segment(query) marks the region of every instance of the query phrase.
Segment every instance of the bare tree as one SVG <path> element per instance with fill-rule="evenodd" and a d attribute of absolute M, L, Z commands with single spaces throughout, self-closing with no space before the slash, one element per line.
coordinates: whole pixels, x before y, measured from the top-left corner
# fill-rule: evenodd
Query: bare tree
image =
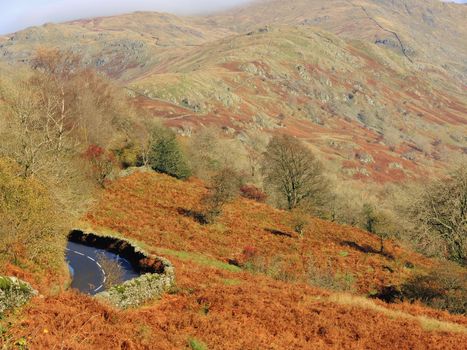
<path fill-rule="evenodd" d="M 397 235 L 397 231 L 398 229 L 394 219 L 392 216 L 390 211 L 384 209 L 380 206 L 376 207 L 375 205 L 369 203 L 365 203 L 362 208 L 361 219 L 361 227 L 369 232 L 378 236 L 380 242 L 380 246 L 379 253 L 385 253 L 384 249 L 384 245 L 385 241 L 389 238 Z"/>
<path fill-rule="evenodd" d="M 211 178 L 208 193 L 203 197 L 202 201 L 205 207 L 203 215 L 206 222 L 209 223 L 213 223 L 222 212 L 223 208 L 227 203 L 232 201 L 238 195 L 241 182 L 239 177 L 233 169 L 229 168 L 224 168 Z"/>
<path fill-rule="evenodd" d="M 106 289 L 108 289 L 116 285 L 123 283 L 124 279 L 123 269 L 121 265 L 118 260 L 109 258 L 103 253 L 98 253 L 97 259 L 105 273 L 106 278 L 104 285 Z"/>
<path fill-rule="evenodd" d="M 35 70 L 36 74 L 32 76 L 29 83 L 37 88 L 39 95 L 41 101 L 47 111 L 46 119 L 54 133 L 54 145 L 57 152 L 60 152 L 64 146 L 65 138 L 77 126 L 77 119 L 73 111 L 77 98 L 76 86 L 74 86 L 73 81 L 78 78 L 83 70 L 81 61 L 81 57 L 69 51 L 65 52 L 55 49 L 38 49 L 35 57 L 32 61 L 32 68 Z"/>
<path fill-rule="evenodd" d="M 316 205 L 320 205 L 324 193 L 327 192 L 327 182 L 323 175 L 323 169 L 321 164 L 307 146 L 297 139 L 286 135 L 274 136 L 268 145 L 263 157 L 262 170 L 265 182 L 269 189 L 277 192 L 282 200 L 286 202 L 286 207 L 291 210 L 297 207 L 301 204 L 306 201 L 310 202 Z"/>
<path fill-rule="evenodd" d="M 71 53 L 45 49 L 38 51 L 32 62 L 31 69 L 23 79 L 14 83 L 5 77 L 0 87 L 1 110 L 0 115 L 0 155 L 4 155 L 15 160 L 21 166 L 18 175 L 25 177 L 37 177 L 45 184 L 57 202 L 79 214 L 86 205 L 88 192 L 93 188 L 86 182 L 90 180 L 83 171 L 83 154 L 89 145 L 96 144 L 106 149 L 113 149 L 128 140 L 129 122 L 133 110 L 123 94 L 106 79 L 93 71 L 83 67 L 79 57 Z M 77 203 L 84 204 L 78 208 Z"/>
<path fill-rule="evenodd" d="M 437 180 L 424 187 L 419 195 L 411 205 L 409 215 L 415 223 L 417 234 L 428 237 L 433 235 L 441 239 L 444 243 L 450 258 L 451 259 L 463 265 L 467 264 L 467 166 L 463 165 L 446 178 Z"/>
<path fill-rule="evenodd" d="M 237 172 L 241 172 L 248 167 L 247 153 L 245 148 L 239 140 L 228 138 L 217 129 L 211 127 L 200 129 L 191 139 L 189 143 L 189 159 L 195 175 L 203 179 L 208 180 L 214 174 L 226 167 L 231 168 Z"/>
<path fill-rule="evenodd" d="M 247 154 L 248 160 L 249 162 L 250 176 L 253 180 L 257 178 L 260 174 L 261 162 L 262 156 L 265 150 L 269 140 L 269 138 L 266 134 L 258 133 L 257 131 L 251 132 L 252 131 L 244 133 L 244 141 L 247 146 L 248 153 Z"/>
<path fill-rule="evenodd" d="M 76 65 L 77 58 L 73 56 L 62 55 L 57 51 L 39 50 L 32 66 L 34 70 L 30 78 L 17 84 L 7 91 L 2 91 L 2 97 L 9 109 L 7 110 L 8 128 L 6 132 L 16 136 L 7 142 L 7 154 L 11 155 L 23 168 L 22 175 L 26 177 L 35 175 L 45 168 L 48 168 L 60 158 L 62 153 L 73 149 L 73 145 L 69 143 L 69 136 L 78 123 L 72 107 L 76 104 L 76 89 L 71 83 L 73 76 L 72 66 Z"/>

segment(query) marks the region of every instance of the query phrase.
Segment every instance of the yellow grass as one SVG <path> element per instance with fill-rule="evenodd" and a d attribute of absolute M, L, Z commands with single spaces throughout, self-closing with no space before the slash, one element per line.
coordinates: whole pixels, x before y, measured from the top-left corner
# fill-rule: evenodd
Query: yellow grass
<path fill-rule="evenodd" d="M 425 316 L 420 315 L 416 316 L 399 310 L 392 310 L 384 307 L 367 298 L 345 294 L 333 294 L 328 297 L 328 300 L 334 303 L 342 305 L 350 305 L 370 310 L 381 313 L 388 317 L 395 319 L 404 319 L 417 321 L 424 330 L 429 331 L 452 332 L 454 333 L 467 334 L 467 328 L 459 324 L 438 320 Z"/>

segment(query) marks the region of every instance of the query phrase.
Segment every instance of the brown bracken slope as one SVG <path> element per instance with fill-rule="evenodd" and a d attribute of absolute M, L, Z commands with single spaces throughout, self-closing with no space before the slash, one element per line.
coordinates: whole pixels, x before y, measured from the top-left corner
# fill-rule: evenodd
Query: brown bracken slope
<path fill-rule="evenodd" d="M 125 311 L 114 310 L 89 297 L 70 291 L 44 297 L 38 297 L 20 313 L 10 316 L 15 325 L 8 331 L 13 340 L 24 338 L 31 349 L 184 349 L 193 341 L 203 342 L 209 349 L 460 349 L 467 341 L 467 318 L 454 316 L 417 305 L 401 304 L 389 305 L 363 297 L 369 290 L 390 283 L 397 283 L 417 271 L 428 269 L 435 263 L 392 243 L 388 244 L 388 252 L 392 258 L 342 245 L 342 240 L 354 242 L 358 246 L 377 247 L 376 238 L 362 231 L 310 218 L 311 223 L 303 239 L 298 238 L 289 227 L 289 214 L 246 199 L 239 199 L 227 207 L 218 223 L 208 226 L 201 225 L 185 212 L 199 210 L 199 199 L 206 190 L 200 181 L 182 182 L 166 176 L 150 173 L 137 173 L 112 183 L 81 224 L 100 232 L 117 232 L 137 242 L 149 251 L 169 258 L 176 266 L 177 286 L 171 293 L 138 309 Z M 354 276 L 353 294 L 341 294 L 309 286 L 306 267 L 327 260 L 334 272 Z M 226 260 L 251 261 L 253 256 L 256 264 L 271 268 L 256 273 L 228 264 Z M 414 270 L 404 267 L 406 260 L 415 265 Z"/>

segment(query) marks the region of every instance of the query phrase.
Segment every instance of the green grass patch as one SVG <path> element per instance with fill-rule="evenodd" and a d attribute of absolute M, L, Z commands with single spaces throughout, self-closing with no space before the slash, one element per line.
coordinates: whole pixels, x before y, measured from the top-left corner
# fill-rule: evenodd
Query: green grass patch
<path fill-rule="evenodd" d="M 0 275 L 0 289 L 4 290 L 8 289 L 12 286 L 12 282 L 9 278 L 1 277 Z"/>
<path fill-rule="evenodd" d="M 192 350 L 208 350 L 208 349 L 207 345 L 200 341 L 194 338 L 190 338 L 189 340 L 188 338 L 188 344 Z"/>
<path fill-rule="evenodd" d="M 207 256 L 197 253 L 171 250 L 171 249 L 159 248 L 156 250 L 157 254 L 164 255 L 172 256 L 184 261 L 191 261 L 200 265 L 211 267 L 218 269 L 225 270 L 232 272 L 240 272 L 241 270 L 239 267 L 225 263 Z"/>
<path fill-rule="evenodd" d="M 243 282 L 237 279 L 222 279 L 222 283 L 226 285 L 227 286 L 236 286 L 241 284 Z"/>

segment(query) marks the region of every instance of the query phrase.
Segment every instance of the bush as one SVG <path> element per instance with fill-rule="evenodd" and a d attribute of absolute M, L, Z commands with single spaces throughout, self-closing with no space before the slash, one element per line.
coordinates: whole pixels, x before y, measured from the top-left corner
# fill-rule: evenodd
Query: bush
<path fill-rule="evenodd" d="M 6 310 L 21 306 L 28 302 L 29 299 L 36 294 L 37 294 L 28 283 L 19 280 L 15 278 L 11 278 L 5 277 L 0 276 L 0 315 L 4 313 Z"/>
<path fill-rule="evenodd" d="M 448 311 L 452 313 L 465 314 L 467 311 L 467 273 L 450 264 L 446 264 L 436 268 L 427 275 L 419 275 L 415 276 L 402 285 L 401 291 L 403 298 L 412 302 L 419 301 L 431 307 Z"/>
<path fill-rule="evenodd" d="M 247 261 L 255 258 L 256 257 L 258 252 L 256 248 L 252 246 L 245 246 L 242 252 L 242 260 Z"/>
<path fill-rule="evenodd" d="M 332 264 L 329 260 L 326 267 L 318 267 L 311 258 L 307 268 L 308 283 L 313 286 L 329 290 L 341 292 L 355 292 L 355 284 L 356 280 L 354 274 L 347 272 L 335 272 L 333 268 Z"/>
<path fill-rule="evenodd" d="M 305 232 L 310 223 L 309 218 L 303 211 L 298 209 L 294 209 L 292 212 L 291 225 L 294 231 L 302 238 Z"/>
<path fill-rule="evenodd" d="M 188 343 L 190 347 L 190 349 L 195 350 L 206 350 L 208 349 L 207 345 L 200 341 L 194 338 L 190 338 L 188 341 Z"/>
<path fill-rule="evenodd" d="M 242 268 L 250 272 L 263 274 L 272 278 L 279 281 L 287 282 L 291 282 L 296 280 L 296 275 L 295 271 L 290 271 L 290 262 L 280 256 L 265 257 L 255 253 L 255 254 L 250 257 L 242 264 Z"/>
<path fill-rule="evenodd" d="M 129 142 L 122 147 L 114 150 L 114 152 L 118 159 L 120 166 L 125 169 L 132 167 L 140 166 L 144 165 L 142 159 L 141 161 L 142 155 L 142 147 L 132 142 Z"/>
<path fill-rule="evenodd" d="M 19 168 L 15 162 L 0 158 L 0 270 L 3 267 L 1 263 L 10 262 L 18 265 L 22 259 L 26 259 L 49 269 L 63 266 L 63 250 L 65 243 L 62 216 L 47 190 L 33 178 L 24 178 L 17 176 Z"/>
<path fill-rule="evenodd" d="M 267 194 L 257 187 L 253 185 L 243 185 L 240 189 L 241 196 L 248 199 L 254 200 L 258 202 L 262 203 L 266 202 L 267 198 Z"/>
<path fill-rule="evenodd" d="M 209 191 L 202 201 L 205 207 L 204 212 L 204 218 L 207 223 L 213 223 L 222 212 L 224 205 L 233 200 L 238 194 L 240 186 L 240 178 L 231 168 L 224 168 L 211 178 Z"/>
<path fill-rule="evenodd" d="M 188 165 L 186 158 L 177 140 L 175 133 L 166 128 L 160 127 L 156 127 L 153 131 L 152 136 L 151 147 L 149 155 L 149 163 L 152 168 L 153 169 L 158 172 L 164 173 L 179 179 L 185 179 L 191 176 L 191 170 Z"/>
<path fill-rule="evenodd" d="M 105 187 L 105 184 L 112 173 L 115 165 L 115 158 L 112 152 L 108 151 L 101 147 L 97 145 L 90 145 L 84 154 L 85 159 L 89 161 L 91 165 L 91 174 L 94 179 L 101 187 Z"/>

